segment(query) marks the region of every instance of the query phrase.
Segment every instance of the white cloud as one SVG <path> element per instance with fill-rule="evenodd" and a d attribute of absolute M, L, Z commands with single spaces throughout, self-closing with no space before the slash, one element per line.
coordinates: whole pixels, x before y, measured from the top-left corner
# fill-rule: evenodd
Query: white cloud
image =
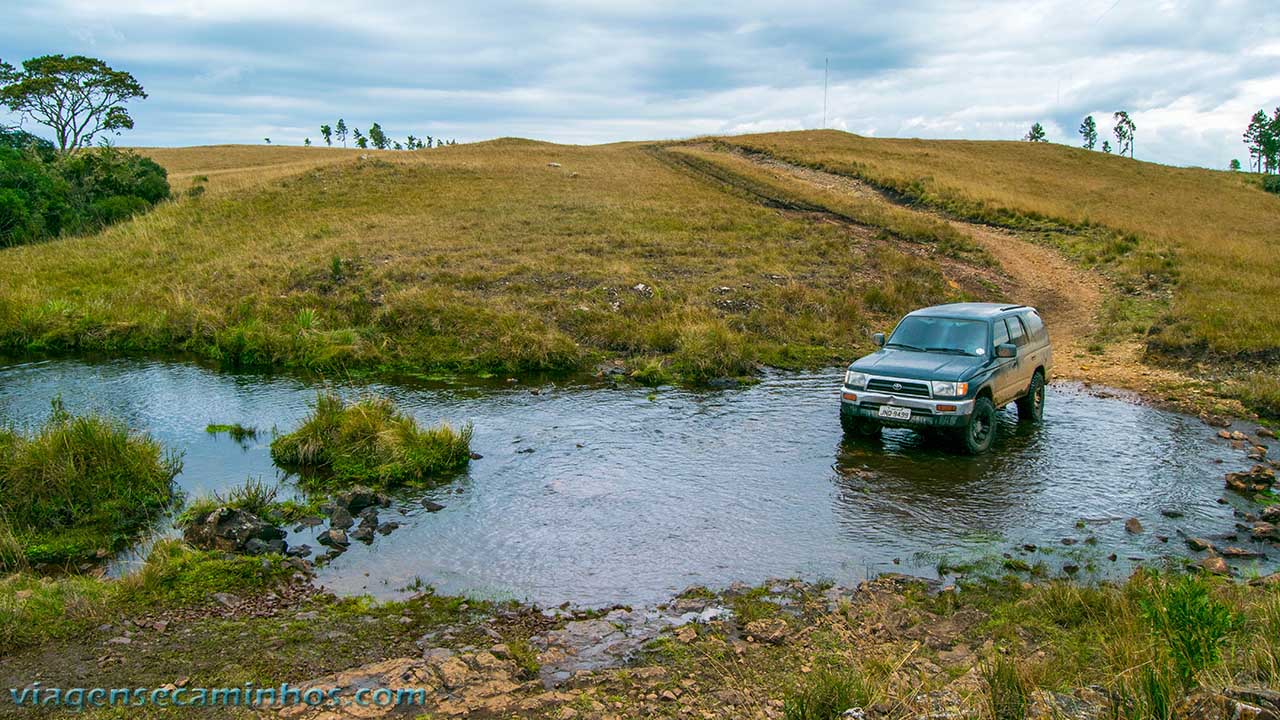
<path fill-rule="evenodd" d="M 596 142 L 822 126 L 823 59 L 832 59 L 827 125 L 875 135 L 1019 139 L 1033 121 L 1043 122 L 1051 140 L 1074 143 L 1079 119 L 1092 111 L 1107 135 L 1112 109 L 1129 109 L 1138 125 L 1138 156 L 1159 161 L 1220 167 L 1244 151 L 1238 139 L 1253 109 L 1280 105 L 1280 44 L 1260 29 L 1277 26 L 1280 4 L 1259 1 L 1113 0 L 1006 2 L 846 2 L 630 3 L 595 0 L 564 2 L 445 3 L 223 0 L 118 0 L 105 18 L 93 0 L 64 0 L 13 12 L 0 37 L 9 58 L 55 52 L 94 54 L 135 73 L 152 95 L 133 109 L 138 125 L 126 142 L 175 144 L 244 141 L 301 142 L 300 129 L 343 117 L 361 128 L 376 119 L 391 132 L 456 136 L 460 141 L 514 134 L 565 142 Z"/>

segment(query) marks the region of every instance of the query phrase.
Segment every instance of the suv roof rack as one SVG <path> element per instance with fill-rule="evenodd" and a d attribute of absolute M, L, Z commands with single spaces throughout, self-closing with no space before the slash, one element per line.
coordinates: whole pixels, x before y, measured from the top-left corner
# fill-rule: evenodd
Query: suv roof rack
<path fill-rule="evenodd" d="M 1011 305 L 1007 306 L 1001 307 L 1001 311 L 1006 311 L 1028 307 L 1024 305 Z"/>

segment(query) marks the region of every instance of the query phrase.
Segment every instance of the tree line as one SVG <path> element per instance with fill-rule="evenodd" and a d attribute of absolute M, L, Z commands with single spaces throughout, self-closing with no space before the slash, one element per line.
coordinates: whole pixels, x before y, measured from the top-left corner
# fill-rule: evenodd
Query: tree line
<path fill-rule="evenodd" d="M 1136 124 L 1126 111 L 1115 111 L 1113 115 L 1114 126 L 1112 132 L 1117 142 L 1115 149 L 1122 156 L 1127 154 L 1130 158 L 1134 158 L 1134 141 L 1136 133 Z M 1099 137 L 1097 121 L 1090 115 L 1085 117 L 1078 130 L 1083 140 L 1082 147 L 1089 150 L 1096 150 Z M 1030 142 L 1048 142 L 1046 133 L 1041 123 L 1035 122 L 1023 139 Z M 1109 140 L 1103 140 L 1101 150 L 1105 153 L 1110 153 L 1114 150 Z"/>
<path fill-rule="evenodd" d="M 1250 169 L 1260 173 L 1274 174 L 1280 172 L 1280 107 L 1277 107 L 1270 118 L 1263 109 L 1259 109 L 1251 118 L 1242 139 L 1249 151 Z M 1238 161 L 1234 161 L 1238 167 Z"/>
<path fill-rule="evenodd" d="M 456 145 L 456 141 L 452 139 L 446 141 L 442 138 L 435 138 L 429 135 L 421 138 L 409 133 L 404 143 L 389 137 L 378 122 L 374 122 L 369 126 L 367 135 L 363 134 L 359 128 L 348 128 L 344 119 L 340 118 L 335 125 L 324 124 L 320 125 L 320 135 L 327 146 L 332 146 L 334 139 L 342 143 L 343 147 L 347 146 L 348 133 L 356 146 L 362 149 L 372 147 L 376 149 L 413 150 L 426 149 L 448 145 Z M 311 138 L 305 138 L 304 145 L 311 146 Z"/>

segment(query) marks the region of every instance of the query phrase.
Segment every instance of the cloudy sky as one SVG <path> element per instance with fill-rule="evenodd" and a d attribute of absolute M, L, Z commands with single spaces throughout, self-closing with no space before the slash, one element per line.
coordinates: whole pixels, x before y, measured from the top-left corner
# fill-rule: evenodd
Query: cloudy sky
<path fill-rule="evenodd" d="M 1137 124 L 1137 157 L 1172 164 L 1224 167 L 1232 157 L 1248 157 L 1240 138 L 1252 112 L 1280 104 L 1280 2 L 1141 0 L 874 2 L 586 2 L 328 2 L 324 0 L 47 0 L 18 2 L 0 29 L 0 55 L 10 62 L 45 53 L 88 54 L 134 73 L 151 96 L 131 106 L 137 125 L 120 143 L 154 145 L 318 141 L 318 125 L 341 118 L 362 130 L 376 120 L 392 135 L 435 135 L 466 141 L 509 135 L 576 143 L 822 127 L 824 59 L 830 60 L 827 126 L 874 136 L 1018 139 L 1034 120 L 1044 123 L 1051 141 L 1076 143 L 1080 118 L 1092 112 L 1109 134 L 1112 110 L 1128 109 Z"/>

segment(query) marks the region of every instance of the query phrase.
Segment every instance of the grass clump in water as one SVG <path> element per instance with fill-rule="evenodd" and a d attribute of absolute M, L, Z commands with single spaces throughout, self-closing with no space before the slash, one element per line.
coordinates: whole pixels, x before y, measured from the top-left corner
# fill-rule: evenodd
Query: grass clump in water
<path fill-rule="evenodd" d="M 216 493 L 198 498 L 189 504 L 176 521 L 177 526 L 184 527 L 204 520 L 211 513 L 219 508 L 226 507 L 250 513 L 265 521 L 278 525 L 299 520 L 306 516 L 319 514 L 319 500 L 299 500 L 293 499 L 277 500 L 279 490 L 278 486 L 268 484 L 260 479 L 249 477 L 243 485 L 231 489 L 226 494 Z"/>
<path fill-rule="evenodd" d="M 469 425 L 457 430 L 446 424 L 423 430 L 413 418 L 399 412 L 391 401 L 384 398 L 364 398 L 349 404 L 333 393 L 321 393 L 317 398 L 313 411 L 294 432 L 277 437 L 271 444 L 271 453 L 276 464 L 287 470 L 306 474 L 313 483 L 337 486 L 359 483 L 384 487 L 422 483 L 465 467 L 469 461 L 472 430 Z"/>
<path fill-rule="evenodd" d="M 258 432 L 257 428 L 242 425 L 238 423 L 231 424 L 209 424 L 206 428 L 206 433 L 213 435 L 225 434 L 238 443 L 242 443 L 248 440 L 256 439 Z"/>
<path fill-rule="evenodd" d="M 76 564 L 95 557 L 100 551 L 119 549 L 171 500 L 173 479 L 181 469 L 181 460 L 148 436 L 132 433 L 122 423 L 96 415 L 72 416 L 56 398 L 49 418 L 42 427 L 30 433 L 0 431 L 0 514 L 6 527 L 0 529 L 0 567 L 15 568 L 25 564 Z"/>

